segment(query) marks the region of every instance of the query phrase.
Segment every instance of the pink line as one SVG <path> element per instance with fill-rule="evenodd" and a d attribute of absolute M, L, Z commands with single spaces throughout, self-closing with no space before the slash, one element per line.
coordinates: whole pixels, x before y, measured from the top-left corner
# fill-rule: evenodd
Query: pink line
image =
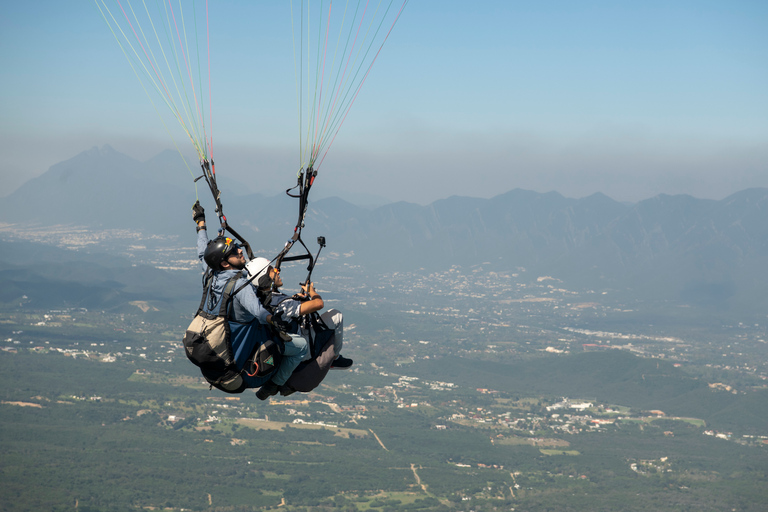
<path fill-rule="evenodd" d="M 137 33 L 119 0 L 117 2 L 120 7 L 129 26 L 134 34 L 139 45 L 142 49 L 148 62 L 155 73 L 156 76 L 170 103 L 173 104 L 173 99 L 155 66 L 153 61 L 148 54 L 147 51 Z M 178 111 L 175 111 L 177 119 L 181 120 Z"/>
<path fill-rule="evenodd" d="M 321 72 L 319 97 L 317 103 L 319 107 L 322 105 L 322 95 L 324 83 L 324 72 L 327 55 L 327 51 L 328 35 L 330 31 L 332 0 L 329 4 L 327 25 L 326 26 L 326 33 L 323 51 L 323 60 Z M 315 142 L 317 139 L 317 131 L 320 121 L 320 107 L 317 111 L 317 118 L 315 126 Z M 317 157 L 313 153 L 312 158 Z"/>
<path fill-rule="evenodd" d="M 193 96 L 195 104 L 197 114 L 202 126 L 203 124 L 203 116 L 200 110 L 199 103 L 197 99 L 196 91 L 194 85 L 194 81 L 191 74 L 191 70 L 189 67 L 188 57 L 184 51 L 184 46 L 181 39 L 180 34 L 171 2 L 171 0 L 168 0 L 169 8 L 170 8 L 175 28 L 177 32 L 177 36 L 179 40 L 180 46 L 180 50 L 184 59 L 185 64 L 187 69 L 191 87 L 193 92 Z"/>
<path fill-rule="evenodd" d="M 404 1 L 394 21 L 375 56 L 370 65 L 367 71 L 345 113 L 343 118 L 336 131 L 331 141 L 326 148 L 326 150 L 317 166 L 314 168 L 318 169 L 322 163 L 334 141 L 350 110 L 370 72 L 383 47 L 383 46 L 391 33 L 403 10 L 408 0 L 404 0 Z"/>
<path fill-rule="evenodd" d="M 358 27 L 353 44 L 350 50 L 343 74 L 342 75 L 331 107 L 328 112 L 328 114 L 324 123 L 324 128 L 320 138 L 315 140 L 321 140 L 329 126 L 328 122 L 331 117 L 338 100 L 341 91 L 343 86 L 344 78 L 346 74 L 353 51 L 354 51 L 361 27 L 367 11 L 370 1 L 368 0 L 361 18 Z M 314 155 L 315 159 L 318 155 Z"/>
<path fill-rule="evenodd" d="M 213 130 L 212 111 L 211 75 L 210 52 L 210 36 L 209 23 L 208 0 L 206 0 L 206 22 L 207 44 L 207 49 L 209 84 L 208 82 L 209 90 L 209 104 L 210 146 L 210 152 L 211 160 L 213 160 L 213 139 L 212 134 Z"/>

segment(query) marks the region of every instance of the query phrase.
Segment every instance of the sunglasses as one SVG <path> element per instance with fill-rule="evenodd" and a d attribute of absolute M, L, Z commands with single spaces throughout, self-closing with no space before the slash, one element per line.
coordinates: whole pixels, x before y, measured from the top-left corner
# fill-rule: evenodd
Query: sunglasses
<path fill-rule="evenodd" d="M 232 256 L 236 256 L 241 249 L 241 246 L 238 244 L 233 244 L 231 247 L 230 251 L 226 254 L 226 258 L 228 258 Z"/>

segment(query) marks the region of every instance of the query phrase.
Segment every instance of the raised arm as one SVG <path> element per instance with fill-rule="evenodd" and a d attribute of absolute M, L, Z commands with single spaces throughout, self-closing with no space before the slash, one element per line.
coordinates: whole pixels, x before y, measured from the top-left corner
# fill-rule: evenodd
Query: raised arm
<path fill-rule="evenodd" d="M 204 209 L 200 204 L 198 199 L 192 207 L 194 221 L 197 225 L 197 245 L 198 257 L 201 263 L 202 270 L 207 272 L 208 266 L 204 260 L 204 254 L 209 240 L 207 235 Z"/>

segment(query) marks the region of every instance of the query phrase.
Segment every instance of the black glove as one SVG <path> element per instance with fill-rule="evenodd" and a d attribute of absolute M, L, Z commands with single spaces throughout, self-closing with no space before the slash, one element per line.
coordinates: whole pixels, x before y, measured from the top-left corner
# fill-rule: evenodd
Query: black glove
<path fill-rule="evenodd" d="M 205 212 L 198 199 L 195 203 L 192 208 L 193 214 L 193 219 L 196 224 L 201 221 L 205 221 Z"/>

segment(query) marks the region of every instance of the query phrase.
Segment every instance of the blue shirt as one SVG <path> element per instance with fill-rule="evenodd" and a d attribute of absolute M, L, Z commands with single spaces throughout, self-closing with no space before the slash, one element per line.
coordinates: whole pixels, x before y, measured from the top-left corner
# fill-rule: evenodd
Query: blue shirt
<path fill-rule="evenodd" d="M 262 324 L 266 324 L 269 313 L 260 303 L 252 286 L 245 286 L 234 296 L 230 320 L 239 323 L 249 323 L 256 319 Z M 218 315 L 220 306 L 219 302 L 226 284 L 233 276 L 239 276 L 238 280 L 233 291 L 238 289 L 247 283 L 247 279 L 241 270 L 231 269 L 213 272 L 212 293 L 206 299 L 203 310 L 214 315 Z M 198 254 L 203 271 L 207 271 L 209 267 L 204 260 L 204 255 L 208 242 L 208 237 L 205 230 L 199 230 L 197 242 Z"/>
<path fill-rule="evenodd" d="M 271 332 L 267 325 L 267 317 L 269 313 L 260 303 L 252 286 L 247 285 L 234 295 L 229 317 L 230 337 L 235 363 L 239 369 L 243 369 L 256 348 L 266 340 L 271 338 Z M 218 315 L 220 310 L 220 303 L 224 288 L 229 280 L 233 277 L 238 278 L 232 293 L 248 282 L 244 272 L 240 270 L 231 269 L 213 272 L 211 291 L 206 298 L 202 310 L 214 315 Z M 199 230 L 197 241 L 198 254 L 203 271 L 207 272 L 209 268 L 204 259 L 204 255 L 208 242 L 208 237 L 205 230 Z M 252 377 L 242 374 L 249 388 L 259 387 L 270 378 L 272 374 L 262 377 Z"/>

